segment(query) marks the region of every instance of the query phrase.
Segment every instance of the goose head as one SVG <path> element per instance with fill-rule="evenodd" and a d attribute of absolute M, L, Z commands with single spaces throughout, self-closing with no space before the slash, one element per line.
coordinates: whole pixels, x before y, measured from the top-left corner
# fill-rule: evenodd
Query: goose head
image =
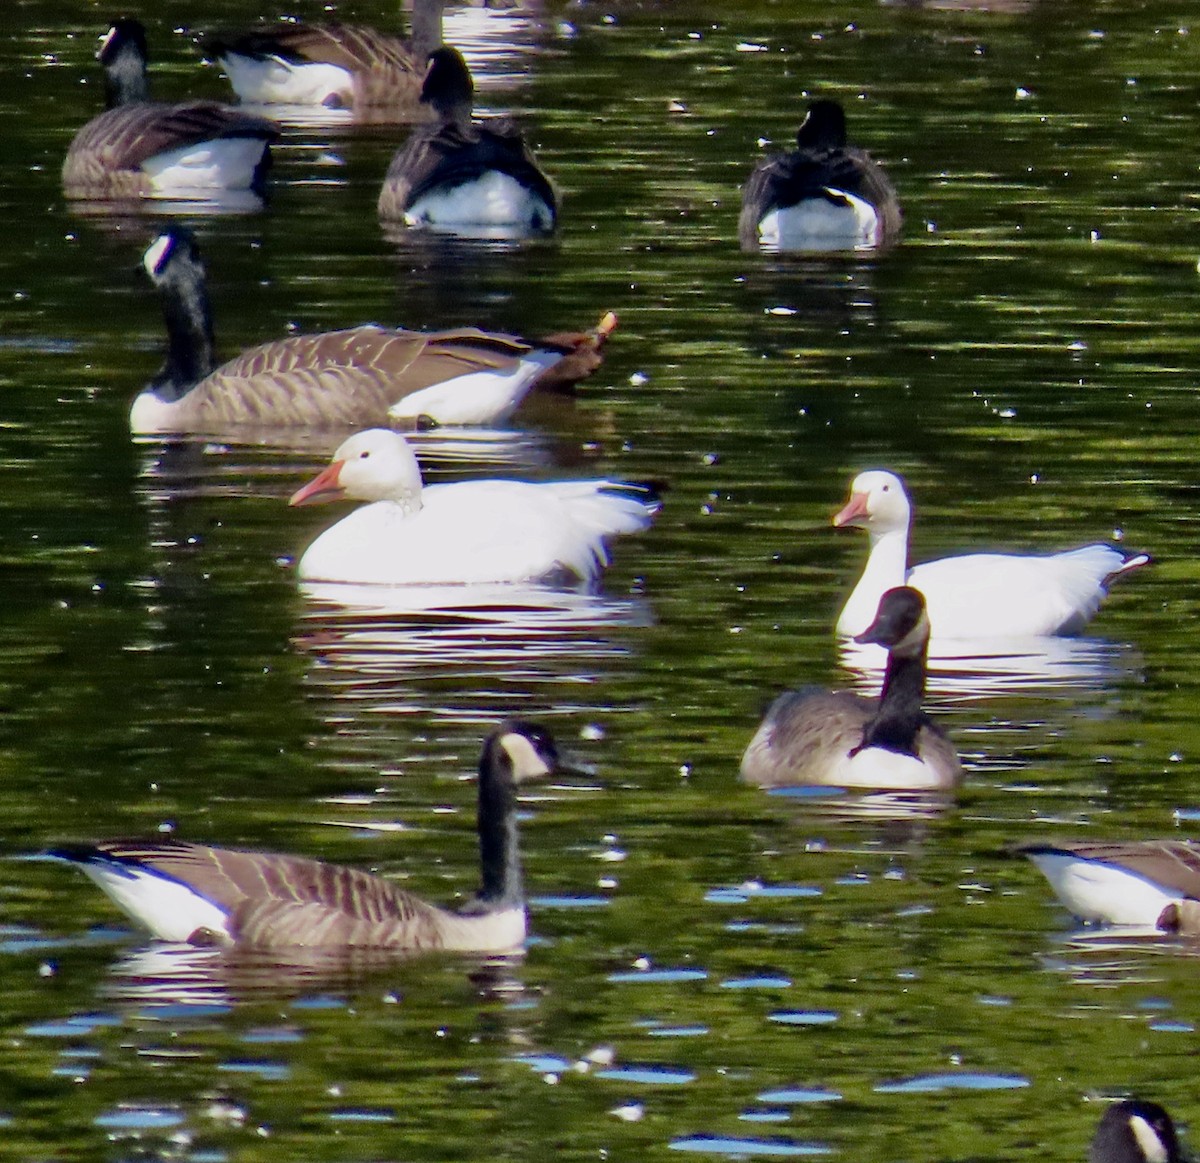
<path fill-rule="evenodd" d="M 924 597 L 918 590 L 907 586 L 891 588 L 883 594 L 875 618 L 869 627 L 853 640 L 861 644 L 877 644 L 886 647 L 891 655 L 903 658 L 921 657 L 927 650 L 930 632 Z"/>
<path fill-rule="evenodd" d="M 831 519 L 835 527 L 852 527 L 865 528 L 873 538 L 894 532 L 907 530 L 911 515 L 910 504 L 902 481 L 896 474 L 883 470 L 869 470 L 861 473 L 852 481 L 848 503 Z"/>
<path fill-rule="evenodd" d="M 1183 1158 L 1171 1117 L 1159 1104 L 1141 1100 L 1124 1100 L 1111 1105 L 1101 1119 L 1089 1149 L 1089 1163 L 1179 1163 Z"/>
<path fill-rule="evenodd" d="M 841 104 L 833 100 L 823 99 L 810 104 L 805 118 L 797 131 L 797 143 L 800 149 L 840 149 L 846 145 L 846 125 L 844 112 Z"/>
<path fill-rule="evenodd" d="M 370 502 L 383 501 L 393 502 L 414 513 L 421 507 L 422 480 L 417 460 L 408 443 L 400 434 L 386 429 L 370 429 L 351 436 L 338 447 L 330 464 L 315 478 L 292 495 L 288 504 L 295 506 L 346 498 Z"/>
<path fill-rule="evenodd" d="M 138 20 L 124 17 L 113 21 L 107 32 L 100 37 L 96 57 L 105 71 L 106 104 L 110 108 L 130 101 L 145 101 L 149 99 L 148 82 L 146 76 L 148 49 L 145 28 Z"/>
<path fill-rule="evenodd" d="M 442 47 L 429 54 L 428 61 L 420 98 L 421 103 L 431 105 L 440 116 L 452 116 L 464 110 L 469 113 L 473 100 L 473 81 L 467 64 L 459 51 L 451 47 Z"/>
<path fill-rule="evenodd" d="M 481 763 L 481 772 L 505 776 L 515 784 L 551 775 L 559 769 L 559 756 L 553 739 L 548 731 L 539 725 L 523 720 L 514 719 L 506 721 L 490 734 L 485 742 Z"/>
<path fill-rule="evenodd" d="M 157 287 L 187 271 L 198 273 L 202 281 L 204 277 L 204 268 L 198 247 L 191 232 L 181 226 L 170 225 L 150 243 L 143 255 L 143 267 L 151 280 Z"/>

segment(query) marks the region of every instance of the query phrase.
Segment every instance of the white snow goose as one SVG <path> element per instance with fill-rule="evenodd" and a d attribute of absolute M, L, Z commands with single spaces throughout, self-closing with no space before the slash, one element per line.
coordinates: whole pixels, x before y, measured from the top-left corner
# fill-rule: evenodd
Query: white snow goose
<path fill-rule="evenodd" d="M 204 265 L 192 235 L 182 227 L 171 226 L 145 252 L 144 267 L 160 293 L 168 337 L 167 357 L 161 371 L 132 404 L 130 422 L 133 432 L 224 432 L 236 426 L 331 428 L 387 423 L 410 427 L 419 424 L 494 424 L 507 418 L 532 388 L 567 389 L 600 366 L 605 340 L 617 325 L 616 315 L 607 312 L 593 332 L 558 334 L 536 342 L 470 328 L 428 333 L 366 325 L 338 331 L 288 337 L 254 347 L 217 367 Z"/>
<path fill-rule="evenodd" d="M 206 946 L 238 946 L 263 949 L 298 947 L 500 952 L 518 948 L 525 939 L 527 923 L 518 845 L 517 788 L 524 781 L 553 774 L 559 767 L 553 740 L 543 728 L 512 719 L 491 733 L 484 744 L 479 770 L 477 822 L 481 865 L 481 888 L 461 911 L 449 911 L 427 902 L 386 879 L 359 870 L 295 856 L 215 847 L 178 841 L 117 841 L 59 846 L 47 854 L 80 867 L 127 914 L 159 940 Z"/>
<path fill-rule="evenodd" d="M 317 537 L 299 560 L 298 575 L 304 580 L 386 585 L 552 581 L 569 578 L 591 583 L 608 562 L 607 539 L 647 528 L 661 505 L 651 486 L 600 479 L 535 483 L 501 479 L 474 480 L 424 487 L 413 449 L 398 432 L 374 428 L 350 437 L 337 450 L 330 465 L 291 497 L 290 504 L 300 505 L 340 498 L 369 501 Z"/>
<path fill-rule="evenodd" d="M 797 150 L 773 154 L 758 163 L 744 187 L 738 237 L 743 248 L 773 251 L 804 251 L 863 250 L 879 248 L 895 240 L 901 227 L 901 213 L 895 191 L 883 170 L 864 150 L 847 145 L 844 110 L 835 100 L 813 101 L 797 134 Z"/>
<path fill-rule="evenodd" d="M 1150 561 L 1146 554 L 1127 554 L 1108 544 L 1095 544 L 1063 552 L 1044 554 L 970 554 L 945 558 L 908 568 L 908 548 L 911 508 L 902 480 L 890 471 L 872 470 L 861 473 L 852 482 L 849 501 L 833 518 L 833 525 L 866 528 L 870 547 L 866 568 L 838 617 L 837 633 L 852 638 L 868 625 L 883 593 L 894 586 L 908 584 L 924 593 L 933 639 L 1071 635 L 1079 632 L 1097 610 L 1113 581 Z"/>
<path fill-rule="evenodd" d="M 363 25 L 339 23 L 317 24 L 283 21 L 244 32 L 214 34 L 203 41 L 206 54 L 220 63 L 240 100 L 254 104 L 312 106 L 353 111 L 357 119 L 375 122 L 403 119 L 416 111 L 428 52 L 441 43 L 443 0 L 414 0 L 411 37 L 406 38 Z"/>
<path fill-rule="evenodd" d="M 929 626 L 920 592 L 900 586 L 882 596 L 874 623 L 855 640 L 887 646 L 888 660 L 880 698 L 875 701 L 847 691 L 830 692 L 811 688 L 783 694 L 775 700 L 742 757 L 741 774 L 747 782 L 767 787 L 797 784 L 814 784 L 852 788 L 929 791 L 952 788 L 962 777 L 962 768 L 954 746 L 922 710 Z"/>
<path fill-rule="evenodd" d="M 84 198 L 200 198 L 222 191 L 258 189 L 270 163 L 269 147 L 280 133 L 275 123 L 224 104 L 201 100 L 173 104 L 150 101 L 147 77 L 147 47 L 144 27 L 136 20 L 125 18 L 115 21 L 103 38 L 97 55 L 105 72 L 106 110 L 87 123 L 76 135 L 68 151 L 61 176 L 69 195 Z"/>
<path fill-rule="evenodd" d="M 1179 932 L 1200 937 L 1200 848 L 1185 840 L 1134 842 L 1061 841 L 1025 844 L 1016 850 L 1030 858 L 1048 880 L 1060 900 L 1075 916 L 1085 921 Z"/>
<path fill-rule="evenodd" d="M 473 82 L 465 60 L 456 49 L 443 47 L 430 54 L 420 101 L 431 106 L 437 115 L 433 125 L 417 127 L 390 164 L 378 202 L 378 214 L 385 221 L 400 221 L 410 226 L 425 225 L 453 232 L 495 234 L 501 237 L 552 232 L 557 221 L 557 196 L 516 126 L 500 118 L 484 124 L 473 121 Z"/>

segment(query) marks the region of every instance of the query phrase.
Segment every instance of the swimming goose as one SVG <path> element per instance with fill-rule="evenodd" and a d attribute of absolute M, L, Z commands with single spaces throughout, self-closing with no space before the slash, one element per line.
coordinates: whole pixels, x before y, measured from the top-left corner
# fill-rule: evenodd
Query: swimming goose
<path fill-rule="evenodd" d="M 895 190 L 883 170 L 864 150 L 846 144 L 845 116 L 841 104 L 831 100 L 813 101 L 797 134 L 796 151 L 772 154 L 758 163 L 743 189 L 738 238 L 743 248 L 776 251 L 821 251 L 877 248 L 895 239 L 900 230 L 901 214 Z"/>
<path fill-rule="evenodd" d="M 884 590 L 907 583 L 924 593 L 934 639 L 1077 634 L 1097 610 L 1113 581 L 1150 561 L 1146 554 L 1127 554 L 1110 545 L 1098 544 L 1052 554 L 970 554 L 940 559 L 907 569 L 911 508 L 902 480 L 890 472 L 874 470 L 861 473 L 852 482 L 849 501 L 833 518 L 834 526 L 866 528 L 870 546 L 866 568 L 838 617 L 837 632 L 844 636 L 856 636 L 868 623 Z"/>
<path fill-rule="evenodd" d="M 433 108 L 438 118 L 433 125 L 417 127 L 391 162 L 377 205 L 381 219 L 473 233 L 481 229 L 517 233 L 546 233 L 555 229 L 557 210 L 557 196 L 516 127 L 506 120 L 490 120 L 486 126 L 472 121 L 473 82 L 465 61 L 457 50 L 443 47 L 430 54 L 420 100 Z"/>
<path fill-rule="evenodd" d="M 880 699 L 872 700 L 850 692 L 830 692 L 813 689 L 785 693 L 775 700 L 744 754 L 740 772 L 747 782 L 770 787 L 791 784 L 812 784 L 883 789 L 934 790 L 953 787 L 963 775 L 954 746 L 922 710 L 929 625 L 922 594 L 909 587 L 897 587 L 882 595 L 875 620 L 855 641 L 887 646 L 889 653 Z"/>
<path fill-rule="evenodd" d="M 492 424 L 507 418 L 532 388 L 566 389 L 599 367 L 605 342 L 618 323 L 609 311 L 593 332 L 557 334 L 537 343 L 471 328 L 427 333 L 367 325 L 340 331 L 294 336 L 256 346 L 217 368 L 204 266 L 192 235 L 174 225 L 155 240 L 145 252 L 144 267 L 161 294 L 168 337 L 166 361 L 154 380 L 137 396 L 131 408 L 130 425 L 135 433 L 198 431 L 219 432 L 238 425 L 317 428 L 382 423 Z"/>
<path fill-rule="evenodd" d="M 478 894 L 457 913 L 430 904 L 388 880 L 356 869 L 294 856 L 214 847 L 178 841 L 115 841 L 57 847 L 48 854 L 78 866 L 127 914 L 161 940 L 195 944 L 262 948 L 311 947 L 370 947 L 417 951 L 441 949 L 480 952 L 506 951 L 521 946 L 526 934 L 526 915 L 519 855 L 516 813 L 517 786 L 527 780 L 555 773 L 558 762 L 554 743 L 545 729 L 513 719 L 492 732 L 485 742 L 479 766 L 477 822 L 482 876 Z"/>
<path fill-rule="evenodd" d="M 89 121 L 75 136 L 63 164 L 62 181 L 72 196 L 109 197 L 192 197 L 218 190 L 256 189 L 264 177 L 270 160 L 269 146 L 280 134 L 273 122 L 215 102 L 202 100 L 171 104 L 150 101 L 146 71 L 147 49 L 144 27 L 136 20 L 122 18 L 114 22 L 102 40 L 97 55 L 105 71 L 106 111 Z"/>
<path fill-rule="evenodd" d="M 330 465 L 289 499 L 291 505 L 302 505 L 340 498 L 369 501 L 318 536 L 301 557 L 298 573 L 303 580 L 390 585 L 548 581 L 567 575 L 590 583 L 608 562 L 607 538 L 647 528 L 661 504 L 650 486 L 602 480 L 533 483 L 498 479 L 475 480 L 424 487 L 415 454 L 402 436 L 389 430 L 371 429 L 348 438 L 337 450 Z"/>
<path fill-rule="evenodd" d="M 1172 1119 L 1166 1110 L 1157 1103 L 1142 1100 L 1130 1099 L 1115 1103 L 1106 1110 L 1093 1137 L 1089 1150 L 1089 1163 L 1182 1163 L 1184 1156 L 1180 1148 Z"/>
<path fill-rule="evenodd" d="M 1143 842 L 1062 841 L 1027 844 L 1016 850 L 1030 858 L 1048 880 L 1062 903 L 1081 920 L 1117 925 L 1143 927 L 1200 935 L 1200 847 L 1186 841 L 1166 840 Z"/>
<path fill-rule="evenodd" d="M 412 19 L 412 36 L 406 39 L 362 25 L 285 23 L 244 33 L 214 35 L 203 42 L 206 53 L 220 63 L 238 97 L 247 103 L 321 106 L 334 109 L 351 109 L 373 121 L 410 114 L 417 108 L 427 53 L 441 43 L 442 0 L 415 0 Z"/>

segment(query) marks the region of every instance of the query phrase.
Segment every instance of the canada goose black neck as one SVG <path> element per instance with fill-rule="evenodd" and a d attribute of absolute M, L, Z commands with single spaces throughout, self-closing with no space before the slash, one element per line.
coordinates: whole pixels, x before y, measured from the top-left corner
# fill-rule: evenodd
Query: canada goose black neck
<path fill-rule="evenodd" d="M 865 728 L 862 741 L 852 754 L 872 746 L 917 756 L 916 737 L 927 721 L 922 708 L 925 689 L 929 626 L 923 597 L 910 587 L 896 587 L 883 595 L 874 623 L 855 640 L 861 643 L 874 643 L 887 646 L 889 653 L 878 709 Z"/>
<path fill-rule="evenodd" d="M 844 111 L 839 103 L 831 100 L 820 100 L 812 103 L 797 133 L 797 144 L 800 149 L 823 150 L 841 149 L 845 147 L 847 137 Z"/>
<path fill-rule="evenodd" d="M 156 395 L 168 402 L 178 400 L 216 367 L 211 309 L 206 287 L 204 267 L 193 238 L 186 230 L 173 225 L 147 252 L 148 257 L 161 244 L 164 248 L 157 262 L 148 265 L 148 273 L 160 291 L 164 318 L 168 336 L 167 355 L 163 366 L 148 386 Z"/>
<path fill-rule="evenodd" d="M 109 109 L 128 104 L 150 100 L 147 72 L 148 51 L 144 26 L 136 20 L 122 18 L 113 23 L 97 55 L 104 69 L 106 105 Z"/>
<path fill-rule="evenodd" d="M 454 48 L 442 47 L 429 54 L 427 70 L 421 93 L 421 103 L 430 105 L 442 121 L 470 121 L 473 104 L 473 79 L 462 55 Z"/>
<path fill-rule="evenodd" d="M 532 773 L 517 770 L 522 759 L 509 748 L 518 738 L 523 741 L 534 761 L 542 764 L 542 774 L 554 768 L 556 756 L 548 734 L 530 724 L 510 720 L 491 734 L 486 741 L 479 768 L 478 809 L 477 825 L 480 845 L 481 882 L 473 911 L 497 911 L 518 906 L 523 902 L 523 884 L 516 817 L 517 795 L 516 786 L 521 778 L 528 778 Z"/>

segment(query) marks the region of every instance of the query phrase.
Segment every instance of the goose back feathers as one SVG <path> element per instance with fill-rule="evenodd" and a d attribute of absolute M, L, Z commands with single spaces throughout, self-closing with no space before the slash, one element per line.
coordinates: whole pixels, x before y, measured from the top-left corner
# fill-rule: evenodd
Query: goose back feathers
<path fill-rule="evenodd" d="M 352 436 L 338 448 L 329 466 L 291 497 L 292 506 L 343 498 L 369 501 L 318 536 L 301 557 L 297 573 L 305 580 L 384 585 L 467 584 L 575 579 L 591 582 L 608 562 L 607 542 L 611 537 L 648 528 L 661 503 L 651 487 L 619 481 L 591 480 L 535 483 L 511 480 L 474 480 L 424 487 L 415 455 L 401 434 L 374 428 Z"/>
<path fill-rule="evenodd" d="M 741 774 L 748 782 L 767 787 L 801 784 L 917 790 L 949 789 L 962 777 L 961 765 L 953 745 L 922 710 L 928 625 L 920 593 L 903 587 L 888 591 L 881 600 L 875 621 L 857 640 L 888 646 L 889 654 L 881 696 L 875 701 L 850 692 L 830 692 L 813 689 L 784 693 L 773 703 L 742 757 Z"/>
<path fill-rule="evenodd" d="M 58 847 L 49 854 L 79 866 L 117 905 L 159 939 L 203 945 L 239 945 L 265 949 L 293 947 L 371 947 L 413 951 L 444 949 L 485 952 L 509 950 L 523 943 L 526 924 L 516 825 L 516 787 L 524 781 L 553 773 L 559 763 L 552 739 L 541 727 L 512 720 L 494 731 L 485 743 L 479 770 L 478 813 L 481 871 L 481 888 L 466 908 L 456 913 L 430 904 L 388 880 L 353 869 L 299 857 L 213 847 L 176 841 L 152 842 L 120 841 Z"/>
<path fill-rule="evenodd" d="M 536 343 L 515 337 L 468 328 L 426 333 L 368 325 L 334 332 L 292 336 L 257 346 L 217 367 L 211 315 L 203 264 L 191 234 L 174 226 L 148 247 L 143 265 L 161 294 L 168 339 L 165 365 L 132 405 L 130 421 L 133 432 L 220 432 L 239 425 L 282 427 L 332 428 L 384 423 L 412 424 L 423 418 L 441 424 L 490 424 L 506 418 L 533 387 L 563 389 L 590 375 L 601 362 L 604 344 L 618 321 L 608 312 L 594 331 L 558 334 Z"/>
<path fill-rule="evenodd" d="M 815 251 L 877 248 L 897 238 L 902 216 L 894 189 L 883 170 L 865 151 L 847 144 L 844 111 L 836 101 L 824 100 L 813 102 L 797 134 L 797 150 L 773 154 L 758 163 L 744 187 L 739 225 L 739 241 L 745 249 L 761 248 L 773 251 Z"/>
<path fill-rule="evenodd" d="M 852 483 L 849 501 L 832 519 L 835 526 L 865 528 L 871 544 L 865 569 L 839 616 L 837 632 L 848 637 L 859 633 L 869 622 L 882 593 L 896 585 L 911 584 L 925 595 L 933 638 L 1068 635 L 1078 633 L 1095 613 L 1113 581 L 1150 561 L 1145 554 L 1127 554 L 1109 545 L 1097 544 L 1055 554 L 969 554 L 946 558 L 908 568 L 908 547 L 911 507 L 902 480 L 891 472 L 872 470 L 859 474 Z"/>
<path fill-rule="evenodd" d="M 375 121 L 392 120 L 411 114 L 418 106 L 427 54 L 441 42 L 442 0 L 417 0 L 413 8 L 412 37 L 404 38 L 361 25 L 339 23 L 317 24 L 287 23 L 243 33 L 218 34 L 205 41 L 205 52 L 220 63 L 239 98 L 249 103 L 303 105 L 353 110 L 358 118 Z"/>
<path fill-rule="evenodd" d="M 64 185 L 73 196 L 108 197 L 163 197 L 198 196 L 217 190 L 256 189 L 264 179 L 269 160 L 269 147 L 280 132 L 273 122 L 213 101 L 194 101 L 172 104 L 149 101 L 144 30 L 137 21 L 122 19 L 113 24 L 97 53 L 105 70 L 108 108 L 85 125 L 75 137 L 67 153 L 62 174 Z"/>
<path fill-rule="evenodd" d="M 442 48 L 431 54 L 420 100 L 435 110 L 435 124 L 416 128 L 389 167 L 378 202 L 379 216 L 386 221 L 399 220 L 409 225 L 426 225 L 452 230 L 493 229 L 500 232 L 545 233 L 555 229 L 558 197 L 517 128 L 505 120 L 493 120 L 484 125 L 472 120 L 473 84 L 466 63 L 456 49 Z"/>
<path fill-rule="evenodd" d="M 1064 905 L 1081 920 L 1109 924 L 1150 928 L 1200 935 L 1200 848 L 1186 841 L 1167 840 L 1142 842 L 1059 841 L 1024 845 L 1018 849 L 1041 870 Z"/>

